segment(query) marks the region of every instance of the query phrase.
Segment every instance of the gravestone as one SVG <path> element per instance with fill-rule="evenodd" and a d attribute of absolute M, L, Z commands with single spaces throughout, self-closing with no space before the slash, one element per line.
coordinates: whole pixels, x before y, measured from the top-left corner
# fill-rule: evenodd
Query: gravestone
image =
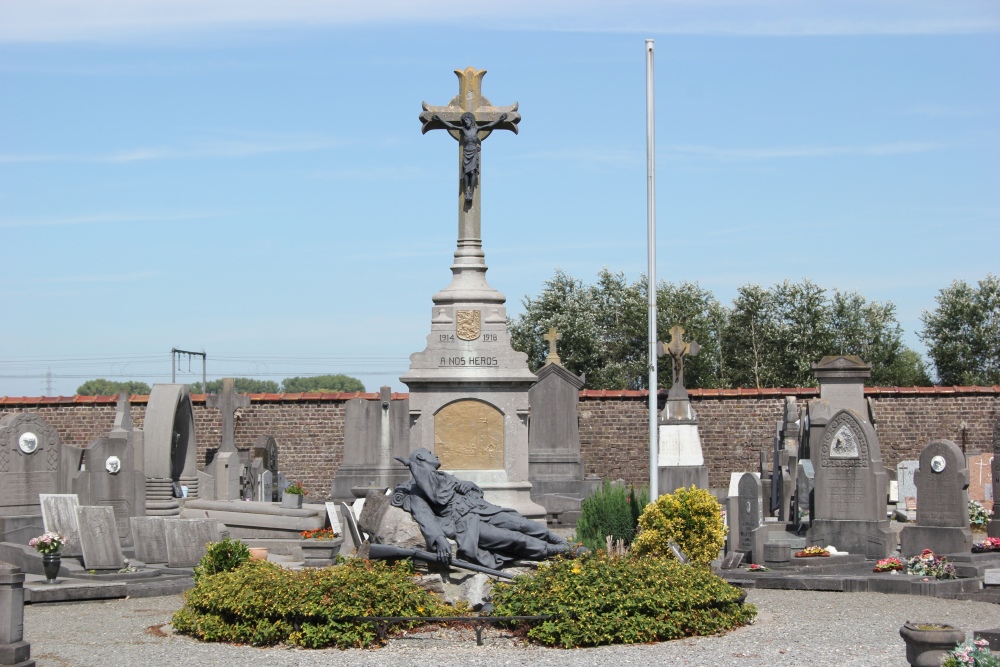
<path fill-rule="evenodd" d="M 260 502 L 273 502 L 277 501 L 274 485 L 274 476 L 278 471 L 278 448 L 274 437 L 269 435 L 260 435 L 257 439 L 249 453 L 248 460 L 244 460 L 243 470 L 246 478 L 242 481 L 243 489 L 243 497 Z M 263 488 L 264 473 L 267 473 L 267 488 Z"/>
<path fill-rule="evenodd" d="M 815 484 L 815 474 L 812 463 L 809 459 L 798 460 L 797 469 L 795 507 L 793 519 L 798 530 L 804 525 L 808 526 L 811 521 L 812 513 L 812 502 Z"/>
<path fill-rule="evenodd" d="M 350 399 L 345 404 L 344 439 L 344 458 L 331 485 L 331 497 L 336 501 L 352 502 L 357 498 L 363 498 L 369 489 L 385 489 L 407 480 L 407 472 L 395 462 L 394 457 L 409 455 L 409 399 L 393 399 L 390 387 L 384 385 L 380 390 L 379 401 L 360 398 Z"/>
<path fill-rule="evenodd" d="M 59 492 L 59 480 L 60 458 L 62 445 L 57 430 L 33 412 L 5 414 L 0 420 L 0 517 L 41 516 L 39 494 L 54 494 Z"/>
<path fill-rule="evenodd" d="M 24 574 L 21 569 L 12 564 L 0 560 L 0 665 L 10 665 L 14 667 L 35 667 L 36 662 L 30 658 L 30 643 L 23 640 Z"/>
<path fill-rule="evenodd" d="M 885 558 L 895 549 L 896 539 L 889 527 L 886 513 L 887 503 L 887 478 L 882 464 L 877 437 L 872 426 L 852 410 L 841 410 L 830 420 L 816 446 L 815 458 L 820 462 L 815 468 L 813 519 L 807 534 L 807 544 L 814 546 L 834 545 L 838 550 L 853 553 L 863 553 L 869 558 Z"/>
<path fill-rule="evenodd" d="M 78 506 L 76 510 L 80 531 L 84 567 L 88 569 L 103 570 L 117 570 L 123 567 L 125 559 L 119 539 L 114 510 L 108 506 Z"/>
<path fill-rule="evenodd" d="M 937 441 L 929 444 L 921 453 L 918 470 L 915 477 L 920 500 L 916 513 L 916 525 L 905 525 L 900 534 L 900 551 L 905 558 L 920 554 L 924 549 L 931 549 L 936 554 L 952 554 L 970 552 L 973 542 L 969 520 L 968 503 L 969 470 L 960 447 L 951 441 Z"/>
<path fill-rule="evenodd" d="M 583 499 L 591 495 L 600 483 L 600 479 L 586 479 L 580 448 L 578 407 L 579 393 L 585 382 L 584 375 L 577 376 L 561 365 L 556 349 L 556 343 L 561 337 L 553 327 L 545 337 L 551 348 L 545 364 L 536 374 L 539 380 L 529 391 L 530 416 L 528 434 L 529 462 L 529 479 L 532 484 L 531 499 L 546 508 L 547 513 L 558 512 L 562 524 L 574 524 L 579 516 Z"/>
<path fill-rule="evenodd" d="M 146 514 L 152 516 L 169 516 L 179 514 L 180 510 L 178 499 L 183 497 L 185 487 L 189 498 L 198 497 L 197 445 L 192 406 L 188 386 L 179 384 L 155 384 L 150 393 L 143 424 L 144 442 L 142 467 L 146 480 Z"/>
<path fill-rule="evenodd" d="M 764 564 L 764 549 L 768 536 L 768 529 L 763 523 L 762 500 L 762 486 L 759 478 L 752 473 L 745 473 L 740 477 L 738 492 L 738 513 L 737 526 L 739 537 L 739 545 L 738 550 L 747 554 L 745 562 Z"/>
<path fill-rule="evenodd" d="M 917 494 L 917 488 L 915 482 L 915 476 L 919 467 L 919 461 L 915 460 L 905 460 L 897 463 L 897 491 L 900 504 L 905 508 L 907 505 L 907 499 L 913 499 L 914 504 L 916 504 Z"/>
<path fill-rule="evenodd" d="M 43 522 L 45 532 L 55 532 L 65 537 L 66 541 L 61 552 L 64 556 L 73 557 L 82 555 L 80 531 L 76 510 L 79 506 L 78 497 L 74 494 L 40 494 L 40 498 Z"/>
<path fill-rule="evenodd" d="M 219 542 L 221 538 L 217 521 L 213 519 L 168 519 L 163 522 L 166 543 L 167 563 L 169 567 L 195 567 L 206 554 L 208 542 Z"/>
<path fill-rule="evenodd" d="M 485 72 L 470 68 L 458 72 L 459 94 L 445 106 L 422 105 L 422 132 L 445 129 L 459 142 L 460 165 L 457 190 L 458 238 L 450 284 L 432 297 L 431 325 L 425 350 L 412 354 L 409 369 L 401 379 L 409 388 L 409 449 L 427 448 L 440 458 L 443 468 L 479 485 L 489 502 L 516 510 L 527 518 L 543 519 L 546 510 L 530 499 L 528 440 L 529 388 L 537 379 L 528 366 L 526 353 L 513 350 L 507 324 L 506 297 L 487 283 L 481 229 L 481 145 L 494 129 L 517 131 L 517 105 L 497 108 L 481 94 L 481 83 Z"/>
<path fill-rule="evenodd" d="M 264 469 L 259 473 L 257 486 L 258 496 L 257 500 L 261 502 L 273 502 L 277 494 L 272 472 L 270 470 Z"/>
<path fill-rule="evenodd" d="M 340 511 L 337 502 L 325 502 L 325 506 L 327 511 L 328 519 L 331 528 L 336 535 L 343 536 L 344 532 L 341 526 L 340 519 Z"/>
<path fill-rule="evenodd" d="M 994 455 L 990 452 L 966 456 L 970 473 L 969 498 L 981 503 L 987 511 L 992 511 L 993 507 L 992 480 L 992 463 Z"/>
<path fill-rule="evenodd" d="M 166 563 L 168 559 L 166 545 L 166 539 L 164 523 L 170 520 L 163 517 L 132 517 L 130 520 L 135 548 L 136 559 L 144 563 Z"/>
<path fill-rule="evenodd" d="M 992 537 L 1000 537 L 1000 511 L 997 511 L 996 506 L 1000 501 L 1000 418 L 998 418 L 994 425 L 993 434 L 993 438 L 992 481 L 992 494 L 994 502 L 994 510 L 993 519 L 988 526 L 988 535 Z"/>
<path fill-rule="evenodd" d="M 684 358 L 697 354 L 700 348 L 697 342 L 687 342 L 683 341 L 684 327 L 675 326 L 670 329 L 671 339 L 668 344 L 657 343 L 657 356 L 670 355 L 672 363 L 672 382 L 665 406 L 658 417 L 658 488 L 661 494 L 672 494 L 679 488 L 687 488 L 693 485 L 708 490 L 708 470 L 704 462 L 698 426 L 698 417 L 690 402 L 688 393 L 684 385 Z"/>
<path fill-rule="evenodd" d="M 235 445 L 235 416 L 239 409 L 250 407 L 250 397 L 246 395 L 237 395 L 235 391 L 235 378 L 222 378 L 222 393 L 218 395 L 207 395 L 206 400 L 206 407 L 221 410 L 221 443 L 213 458 L 206 466 L 205 472 L 214 478 L 214 497 L 202 496 L 206 498 L 217 500 L 236 500 L 241 498 L 241 482 L 242 464 L 240 454 Z"/>
<path fill-rule="evenodd" d="M 731 472 L 726 501 L 726 525 L 728 529 L 726 540 L 726 548 L 727 552 L 732 552 L 739 549 L 739 534 L 738 527 L 739 505 L 739 483 L 744 473 L 740 472 Z"/>

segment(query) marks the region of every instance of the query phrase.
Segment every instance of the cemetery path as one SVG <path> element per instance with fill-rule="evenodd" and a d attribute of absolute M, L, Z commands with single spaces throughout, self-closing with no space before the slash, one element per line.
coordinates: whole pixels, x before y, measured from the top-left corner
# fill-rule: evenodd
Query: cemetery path
<path fill-rule="evenodd" d="M 550 649 L 523 644 L 502 630 L 484 630 L 485 646 L 478 647 L 471 629 L 447 629 L 392 639 L 385 648 L 370 650 L 331 650 L 313 651 L 203 643 L 173 633 L 169 625 L 170 616 L 183 604 L 180 596 L 47 605 L 28 605 L 25 609 L 24 634 L 40 667 L 127 667 L 160 664 L 187 666 L 235 664 L 251 667 L 296 667 L 465 665 L 483 667 L 510 665 L 628 665 L 669 664 L 716 667 L 732 665 L 781 667 L 807 664 L 822 667 L 906 667 L 904 644 L 897 631 L 906 620 L 946 622 L 970 632 L 1000 626 L 1000 605 L 922 597 L 865 593 L 831 593 L 808 591 L 750 590 L 748 598 L 761 611 L 755 624 L 719 637 L 694 638 L 659 644 L 603 647 L 572 650 Z"/>

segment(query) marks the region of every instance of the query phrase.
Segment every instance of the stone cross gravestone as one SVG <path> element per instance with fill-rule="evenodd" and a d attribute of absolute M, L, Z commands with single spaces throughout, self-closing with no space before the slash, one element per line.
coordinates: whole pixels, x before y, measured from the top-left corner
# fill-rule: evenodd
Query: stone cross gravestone
<path fill-rule="evenodd" d="M 206 553 L 208 542 L 219 542 L 221 538 L 218 526 L 218 521 L 214 519 L 168 519 L 163 523 L 165 534 L 168 567 L 195 567 Z"/>
<path fill-rule="evenodd" d="M 561 364 L 561 360 L 557 352 L 557 343 L 562 337 L 554 327 L 551 327 L 545 335 L 543 335 L 543 339 L 547 341 L 549 345 L 549 351 L 544 362 L 547 364 Z"/>
<path fill-rule="evenodd" d="M 0 517 L 37 516 L 41 514 L 39 494 L 53 494 L 59 491 L 58 479 L 60 466 L 61 443 L 57 430 L 35 413 L 11 413 L 0 418 Z"/>
<path fill-rule="evenodd" d="M 40 494 L 40 498 L 44 530 L 48 532 L 55 532 L 67 539 L 61 551 L 61 554 L 70 557 L 82 556 L 82 550 L 79 524 L 76 510 L 79 506 L 78 496 L 74 494 Z"/>
<path fill-rule="evenodd" d="M 144 563 L 166 563 L 168 559 L 166 545 L 166 539 L 164 523 L 170 520 L 163 517 L 132 517 L 130 520 L 135 548 L 136 559 Z"/>
<path fill-rule="evenodd" d="M 120 544 L 114 509 L 108 506 L 80 506 L 76 508 L 80 530 L 84 567 L 88 569 L 105 570 L 111 569 L 117 570 L 123 567 L 125 559 Z"/>
<path fill-rule="evenodd" d="M 764 555 L 763 548 L 767 540 L 767 527 L 763 525 L 762 500 L 762 486 L 759 478 L 752 473 L 744 473 L 739 481 L 738 502 L 738 512 L 739 550 L 748 554 L 746 562 L 763 564 Z"/>
<path fill-rule="evenodd" d="M 687 342 L 683 340 L 684 328 L 676 325 L 670 329 L 671 341 L 667 344 L 657 343 L 657 354 L 661 356 L 669 354 L 672 362 L 673 380 L 665 406 L 659 415 L 658 440 L 658 487 L 661 493 L 673 493 L 676 489 L 693 485 L 703 489 L 708 489 L 708 470 L 705 465 L 700 438 L 697 414 L 690 403 L 689 396 L 683 382 L 684 357 L 696 355 L 700 348 L 696 341 Z"/>
<path fill-rule="evenodd" d="M 969 520 L 968 501 L 969 472 L 961 448 L 951 441 L 937 441 L 929 444 L 921 453 L 918 470 L 915 479 L 920 499 L 916 512 L 916 525 L 905 525 L 900 534 L 900 551 L 905 558 L 920 554 L 924 549 L 930 549 L 937 554 L 952 554 L 970 552 L 973 541 Z"/>
<path fill-rule="evenodd" d="M 215 500 L 235 500 L 241 497 L 241 488 L 240 479 L 242 468 L 240 456 L 235 444 L 235 414 L 239 409 L 250 407 L 250 397 L 246 395 L 236 395 L 234 378 L 222 378 L 222 393 L 218 395 L 210 395 L 206 397 L 206 407 L 220 410 L 222 419 L 221 430 L 221 444 L 210 464 L 206 466 L 206 470 L 215 480 Z"/>

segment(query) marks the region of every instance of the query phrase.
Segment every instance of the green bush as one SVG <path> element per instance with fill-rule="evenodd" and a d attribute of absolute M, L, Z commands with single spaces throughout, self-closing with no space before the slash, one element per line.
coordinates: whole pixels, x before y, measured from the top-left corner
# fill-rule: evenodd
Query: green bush
<path fill-rule="evenodd" d="M 665 557 L 674 557 L 667 543 L 672 539 L 683 549 L 693 563 L 706 566 L 717 557 L 724 543 L 727 530 L 722 519 L 721 508 L 713 494 L 693 485 L 689 488 L 679 488 L 672 494 L 665 494 L 659 497 L 656 502 L 647 506 L 639 518 L 641 533 L 632 545 L 636 555 L 653 555 Z"/>
<path fill-rule="evenodd" d="M 575 559 L 561 558 L 541 564 L 535 575 L 519 575 L 513 582 L 495 584 L 492 592 L 496 615 L 554 615 L 555 619 L 529 623 L 528 637 L 543 644 L 568 648 L 609 644 L 655 642 L 692 636 L 717 634 L 751 622 L 758 612 L 752 604 L 743 604 L 744 593 L 707 570 L 656 557 L 609 557 L 602 552 L 592 552 Z"/>
<path fill-rule="evenodd" d="M 616 540 L 620 539 L 626 544 L 630 544 L 636 535 L 638 518 L 648 499 L 648 491 L 642 488 L 637 491 L 632 487 L 625 487 L 605 481 L 601 489 L 583 501 L 580 515 L 576 528 L 576 539 L 590 549 L 600 549 L 606 546 L 606 538 L 609 534 Z"/>
<path fill-rule="evenodd" d="M 194 587 L 185 593 L 185 605 L 173 616 L 172 625 L 177 631 L 205 641 L 231 642 L 262 646 L 283 643 L 308 648 L 340 647 L 366 647 L 380 642 L 371 623 L 337 620 L 357 616 L 421 616 L 454 615 L 454 611 L 412 581 L 412 570 L 407 560 L 394 565 L 351 558 L 337 567 L 291 571 L 267 561 L 253 560 L 234 570 L 200 578 Z"/>
<path fill-rule="evenodd" d="M 218 542 L 212 542 L 208 544 L 206 554 L 194 569 L 194 578 L 196 583 L 201 577 L 234 570 L 251 559 L 248 546 L 239 540 L 232 540 L 228 537 Z"/>

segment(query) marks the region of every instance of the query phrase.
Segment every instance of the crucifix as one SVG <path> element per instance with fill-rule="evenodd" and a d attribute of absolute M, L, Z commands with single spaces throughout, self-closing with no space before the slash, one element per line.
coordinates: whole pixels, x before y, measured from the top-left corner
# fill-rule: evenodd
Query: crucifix
<path fill-rule="evenodd" d="M 219 409 L 222 414 L 222 427 L 220 452 L 237 452 L 234 437 L 234 414 L 238 409 L 251 406 L 249 396 L 236 394 L 234 378 L 223 378 L 222 383 L 222 395 L 207 395 L 206 400 L 207 407 Z"/>
<path fill-rule="evenodd" d="M 545 360 L 546 364 L 552 363 L 561 364 L 561 360 L 557 353 L 556 344 L 562 337 L 553 326 L 549 330 L 547 334 L 543 335 L 543 339 L 549 343 L 549 352 Z"/>
<path fill-rule="evenodd" d="M 459 142 L 459 253 L 463 255 L 481 255 L 481 251 L 476 252 L 481 246 L 481 145 L 494 129 L 509 130 L 517 134 L 520 117 L 517 103 L 504 107 L 495 106 L 481 94 L 481 83 L 486 71 L 468 67 L 464 70 L 454 70 L 459 80 L 459 94 L 445 106 L 432 106 L 423 101 L 419 118 L 422 124 L 422 133 L 438 129 L 444 129 Z M 468 247 L 472 252 L 461 252 Z"/>
<path fill-rule="evenodd" d="M 684 385 L 683 370 L 684 356 L 696 356 L 700 349 L 699 343 L 693 341 L 689 342 L 683 341 L 684 327 L 674 326 L 669 331 L 671 338 L 667 346 L 661 342 L 657 342 L 657 352 L 658 356 L 670 355 L 672 361 L 673 375 L 673 381 L 667 398 L 687 398 L 687 393 Z"/>

